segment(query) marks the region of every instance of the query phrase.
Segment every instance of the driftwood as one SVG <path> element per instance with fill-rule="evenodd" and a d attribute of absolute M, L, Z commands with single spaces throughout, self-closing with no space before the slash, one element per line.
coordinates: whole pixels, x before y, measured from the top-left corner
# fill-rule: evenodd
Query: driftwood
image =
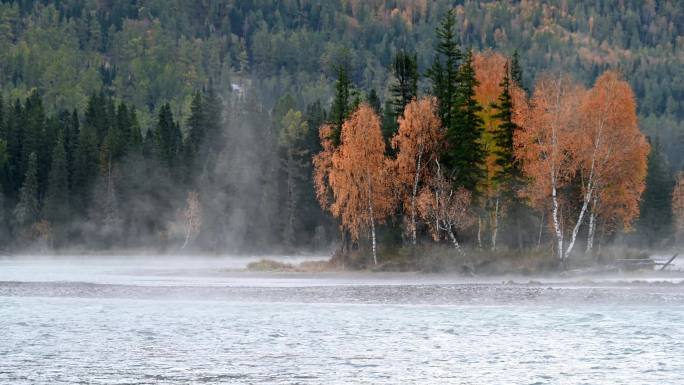
<path fill-rule="evenodd" d="M 663 264 L 660 270 L 662 271 L 676 259 L 678 255 L 678 253 L 676 253 L 664 264 Z"/>

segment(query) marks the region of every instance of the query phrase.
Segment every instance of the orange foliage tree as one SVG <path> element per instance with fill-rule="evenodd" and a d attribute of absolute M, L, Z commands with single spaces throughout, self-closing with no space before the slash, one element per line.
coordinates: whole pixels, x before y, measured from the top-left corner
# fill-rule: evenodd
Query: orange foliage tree
<path fill-rule="evenodd" d="M 580 161 L 579 165 L 582 185 L 582 201 L 578 220 L 574 226 L 569 250 L 571 250 L 584 214 L 590 205 L 587 251 L 592 252 L 597 216 L 602 217 L 603 221 L 612 224 L 619 224 L 624 228 L 630 228 L 632 221 L 638 216 L 640 196 L 644 192 L 647 169 L 647 157 L 650 148 L 645 137 L 638 128 L 635 97 L 631 87 L 614 71 L 607 71 L 598 78 L 583 100 L 580 113 L 580 130 L 578 137 L 581 143 L 578 154 Z"/>
<path fill-rule="evenodd" d="M 417 199 L 419 190 L 428 175 L 428 165 L 437 156 L 442 136 L 441 123 L 436 111 L 437 105 L 434 97 L 411 101 L 404 109 L 403 116 L 399 118 L 399 128 L 392 140 L 392 146 L 397 152 L 396 160 L 394 161 L 396 173 L 396 182 L 403 205 L 404 215 L 409 218 L 407 229 L 411 236 L 412 245 L 416 245 Z"/>
<path fill-rule="evenodd" d="M 684 235 L 684 172 L 680 172 L 677 177 L 675 187 L 673 191 L 672 204 L 673 216 L 675 224 L 675 235 L 677 240 L 680 241 Z"/>
<path fill-rule="evenodd" d="M 427 223 L 435 240 L 440 240 L 443 234 L 447 235 L 456 249 L 461 255 L 466 256 L 456 237 L 456 232 L 472 225 L 474 221 L 471 211 L 471 192 L 463 188 L 454 189 L 454 184 L 441 170 L 439 160 L 434 158 L 434 175 L 430 177 L 418 196 L 418 209 L 421 216 Z"/>
<path fill-rule="evenodd" d="M 353 240 L 357 241 L 362 233 L 370 229 L 372 244 L 373 261 L 377 265 L 377 253 L 375 223 L 384 221 L 391 212 L 394 206 L 392 187 L 391 166 L 385 154 L 385 144 L 382 136 L 379 117 L 368 104 L 363 104 L 342 125 L 340 146 L 332 151 L 329 163 L 324 160 L 328 150 L 324 149 L 317 159 L 317 168 L 315 178 L 317 191 L 320 191 L 319 200 L 324 199 L 327 187 L 321 184 L 326 180 L 332 194 L 329 209 L 335 217 L 340 218 L 342 228 L 349 232 Z"/>
<path fill-rule="evenodd" d="M 517 115 L 522 128 L 516 137 L 517 156 L 522 162 L 524 172 L 531 182 L 525 192 L 535 206 L 541 209 L 550 206 L 558 256 L 563 262 L 571 255 L 580 228 L 589 214 L 589 222 L 587 250 L 592 251 L 596 222 L 599 217 L 607 224 L 619 224 L 628 229 L 638 214 L 639 199 L 644 189 L 649 146 L 644 136 L 638 129 L 634 96 L 630 87 L 616 72 L 608 71 L 598 78 L 593 88 L 587 91 L 567 77 L 543 76 L 536 86 L 534 94 L 528 106 L 524 106 Z M 580 200 L 576 202 L 571 194 L 561 197 L 558 192 L 572 181 L 579 181 Z M 571 224 L 570 238 L 565 246 L 564 222 Z M 562 210 L 565 214 L 565 220 L 559 216 Z"/>
<path fill-rule="evenodd" d="M 585 90 L 568 77 L 564 76 L 554 77 L 548 75 L 540 77 L 529 104 L 517 104 L 515 114 L 516 122 L 522 129 L 515 134 L 516 158 L 521 162 L 523 173 L 531 181 L 521 192 L 534 206 L 542 210 L 550 205 L 553 228 L 556 240 L 556 253 L 561 260 L 565 260 L 567 254 L 564 246 L 559 191 L 569 183 L 576 172 L 578 159 L 577 154 L 580 148 L 577 134 L 579 123 L 577 116 Z"/>

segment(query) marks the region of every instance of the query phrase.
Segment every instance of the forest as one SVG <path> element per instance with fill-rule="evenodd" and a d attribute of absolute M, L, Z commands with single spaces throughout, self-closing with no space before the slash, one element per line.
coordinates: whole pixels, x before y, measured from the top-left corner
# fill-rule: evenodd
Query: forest
<path fill-rule="evenodd" d="M 309 252 L 334 250 L 344 265 L 369 266 L 393 260 L 400 266 L 423 266 L 422 255 L 547 254 L 564 264 L 575 255 L 599 256 L 609 245 L 659 249 L 679 243 L 684 231 L 684 123 L 684 12 L 676 1 L 471 1 L 186 1 L 4 0 L 0 4 L 0 242 L 4 250 L 150 250 L 163 253 Z"/>

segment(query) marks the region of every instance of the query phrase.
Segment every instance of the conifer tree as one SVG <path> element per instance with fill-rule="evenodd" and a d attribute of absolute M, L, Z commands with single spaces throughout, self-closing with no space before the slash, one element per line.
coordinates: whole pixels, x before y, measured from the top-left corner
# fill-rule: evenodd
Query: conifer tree
<path fill-rule="evenodd" d="M 167 102 L 160 110 L 156 130 L 156 142 L 159 159 L 169 170 L 173 170 L 177 164 L 180 147 L 182 140 L 182 135 L 178 126 L 174 121 L 170 106 Z"/>
<path fill-rule="evenodd" d="M 48 186 L 44 206 L 44 218 L 54 224 L 62 222 L 67 219 L 69 211 L 69 203 L 68 168 L 65 149 L 63 139 L 60 132 L 52 156 L 52 162 L 48 180 Z"/>
<path fill-rule="evenodd" d="M 482 167 L 484 160 L 484 153 L 480 144 L 483 126 L 483 122 L 479 112 L 483 109 L 475 99 L 475 88 L 478 84 L 472 64 L 472 52 L 468 51 L 466 58 L 459 71 L 459 82 L 457 90 L 458 95 L 455 107 L 456 114 L 453 118 L 453 124 L 447 127 L 445 136 L 447 143 L 447 148 L 443 158 L 447 167 L 454 179 L 455 186 L 464 187 L 470 191 L 474 190 L 483 173 Z"/>
<path fill-rule="evenodd" d="M 390 91 L 392 95 L 392 99 L 393 111 L 395 118 L 402 116 L 404 111 L 405 106 L 417 97 L 418 89 L 418 79 L 419 77 L 417 63 L 417 58 L 415 54 L 411 55 L 404 51 L 399 51 L 394 59 L 393 66 L 393 75 L 396 81 L 390 86 Z"/>
<path fill-rule="evenodd" d="M 332 133 L 332 141 L 334 146 L 338 146 L 340 143 L 340 137 L 342 125 L 352 110 L 353 106 L 352 84 L 348 75 L 348 71 L 346 65 L 340 65 L 337 70 L 338 76 L 335 87 L 335 96 L 330 111 L 330 122 L 333 128 Z"/>
<path fill-rule="evenodd" d="M 640 213 L 637 225 L 637 230 L 649 245 L 654 245 L 657 240 L 667 239 L 671 235 L 672 229 L 672 192 L 674 184 L 674 180 L 670 174 L 668 163 L 662 151 L 662 147 L 657 137 L 648 157 L 648 163 L 646 183 L 646 187 L 641 200 Z"/>
<path fill-rule="evenodd" d="M 495 155 L 497 156 L 496 164 L 500 167 L 495 176 L 495 180 L 501 185 L 508 185 L 514 178 L 519 177 L 519 171 L 516 167 L 517 164 L 514 158 L 514 134 L 518 127 L 513 121 L 513 103 L 509 73 L 509 66 L 506 62 L 504 69 L 504 76 L 501 85 L 502 91 L 493 107 L 499 111 L 492 117 L 499 121 L 498 127 L 494 133 L 494 138 L 497 150 Z"/>
<path fill-rule="evenodd" d="M 511 60 L 510 69 L 510 78 L 519 88 L 525 89 L 523 82 L 523 75 L 519 60 L 519 54 L 516 48 L 513 53 Z"/>
<path fill-rule="evenodd" d="M 34 151 L 29 156 L 24 180 L 19 192 L 19 199 L 14 211 L 15 220 L 20 227 L 24 228 L 34 223 L 38 220 L 39 213 L 38 188 L 38 163 L 37 155 Z"/>
<path fill-rule="evenodd" d="M 462 54 L 457 41 L 456 26 L 456 17 L 451 9 L 444 17 L 437 29 L 437 35 L 438 41 L 435 58 L 431 67 L 428 71 L 428 76 L 432 82 L 432 93 L 438 100 L 438 108 L 439 116 L 445 128 L 453 127 L 457 113 L 455 109 L 458 94 L 459 72 L 459 68 L 462 58 Z"/>

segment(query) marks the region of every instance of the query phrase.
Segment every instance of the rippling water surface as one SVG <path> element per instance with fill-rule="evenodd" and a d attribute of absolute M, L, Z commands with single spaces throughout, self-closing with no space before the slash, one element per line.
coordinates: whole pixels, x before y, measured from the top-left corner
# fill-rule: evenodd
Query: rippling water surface
<path fill-rule="evenodd" d="M 270 277 L 261 286 L 259 277 L 250 277 L 251 287 L 235 287 L 229 283 L 237 278 L 226 274 L 224 287 L 213 274 L 208 288 L 202 288 L 200 277 L 191 286 L 153 287 L 138 285 L 54 281 L 22 282 L 2 274 L 4 263 L 0 265 L 0 383 L 22 384 L 91 383 L 124 384 L 159 383 L 392 384 L 431 383 L 466 384 L 680 384 L 684 375 L 684 290 L 680 284 L 561 285 L 539 284 L 463 283 L 429 282 L 407 275 L 355 287 L 353 278 L 332 287 L 311 277 L 309 284 L 272 285 L 283 276 Z"/>

